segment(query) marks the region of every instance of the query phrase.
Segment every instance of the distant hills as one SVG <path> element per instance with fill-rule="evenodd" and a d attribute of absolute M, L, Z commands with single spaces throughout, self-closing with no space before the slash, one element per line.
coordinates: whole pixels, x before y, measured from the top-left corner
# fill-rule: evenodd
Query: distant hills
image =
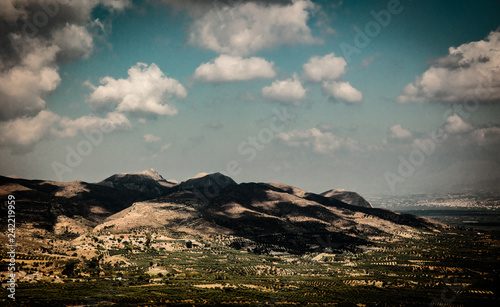
<path fill-rule="evenodd" d="M 376 238 L 394 239 L 415 236 L 422 232 L 439 231 L 447 226 L 425 218 L 375 208 L 357 193 L 341 190 L 330 190 L 320 194 L 311 193 L 282 183 L 237 183 L 232 179 L 220 173 L 207 174 L 203 173 L 180 183 L 172 180 L 166 180 L 154 169 L 141 172 L 114 175 L 96 183 L 77 181 L 65 183 L 49 181 L 19 179 L 0 176 L 0 196 L 4 199 L 10 194 L 15 195 L 17 204 L 16 215 L 19 227 L 26 225 L 50 232 L 57 228 L 63 217 L 66 224 L 75 233 L 108 231 L 118 233 L 144 227 L 162 229 L 173 233 L 206 238 L 222 235 L 234 235 L 236 247 L 259 253 L 270 250 L 297 253 L 321 250 L 353 249 L 361 245 L 369 244 Z"/>
<path fill-rule="evenodd" d="M 169 192 L 170 188 L 177 185 L 177 182 L 165 180 L 158 172 L 153 169 L 150 169 L 140 172 L 121 174 L 115 174 L 97 183 L 97 184 L 113 188 L 124 191 L 136 191 L 152 197 L 161 195 Z"/>
<path fill-rule="evenodd" d="M 334 189 L 321 193 L 320 195 L 330 198 L 339 200 L 345 203 L 355 206 L 369 208 L 373 208 L 373 206 L 356 192 L 346 191 L 342 189 Z"/>

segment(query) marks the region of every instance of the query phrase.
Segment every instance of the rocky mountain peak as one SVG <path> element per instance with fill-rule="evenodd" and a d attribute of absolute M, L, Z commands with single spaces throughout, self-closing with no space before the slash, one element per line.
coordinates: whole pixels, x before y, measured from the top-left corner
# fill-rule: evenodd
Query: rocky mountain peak
<path fill-rule="evenodd" d="M 135 175 L 141 175 L 149 177 L 154 180 L 164 180 L 164 178 L 154 169 L 153 168 L 139 172 L 131 173 L 128 174 Z"/>
<path fill-rule="evenodd" d="M 217 189 L 222 189 L 228 186 L 237 185 L 237 183 L 231 178 L 218 172 L 209 174 L 207 173 L 201 173 L 180 183 L 176 188 L 179 190 L 193 190 L 195 189 L 200 190 L 216 188 Z"/>
<path fill-rule="evenodd" d="M 166 181 L 155 169 L 150 169 L 138 172 L 116 174 L 111 176 L 97 183 L 98 184 L 122 190 L 133 190 L 153 196 L 162 194 L 167 192 L 169 188 L 173 187 L 177 183 Z"/>
<path fill-rule="evenodd" d="M 358 193 L 350 191 L 347 191 L 343 189 L 332 189 L 319 194 L 322 196 L 333 199 L 339 200 L 343 202 L 353 206 L 369 208 L 373 208 L 373 206 L 360 195 Z"/>

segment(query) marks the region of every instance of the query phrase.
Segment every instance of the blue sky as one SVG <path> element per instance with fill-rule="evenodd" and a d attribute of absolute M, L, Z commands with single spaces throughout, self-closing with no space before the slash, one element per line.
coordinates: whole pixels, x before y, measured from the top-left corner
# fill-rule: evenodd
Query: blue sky
<path fill-rule="evenodd" d="M 0 129 L 0 175 L 42 179 L 98 181 L 112 174 L 154 168 L 167 179 L 184 180 L 201 172 L 223 172 L 238 181 L 279 181 L 317 192 L 333 188 L 344 188 L 365 194 L 447 192 L 497 188 L 500 178 L 498 151 L 500 143 L 500 25 L 496 14 L 500 9 L 498 1 L 438 3 L 431 1 L 195 1 L 146 1 L 106 0 L 71 3 L 53 0 L 49 6 L 15 0 L 0 4 L 1 40 L 3 48 L 0 54 Z M 35 27 L 36 33 L 26 31 L 26 19 Z M 48 18 L 36 20 L 42 12 Z"/>

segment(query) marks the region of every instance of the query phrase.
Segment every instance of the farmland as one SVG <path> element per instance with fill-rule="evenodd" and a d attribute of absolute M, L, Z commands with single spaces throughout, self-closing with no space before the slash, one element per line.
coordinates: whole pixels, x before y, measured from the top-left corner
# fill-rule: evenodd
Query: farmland
<path fill-rule="evenodd" d="M 361 246 L 355 251 L 342 251 L 323 244 L 316 253 L 297 254 L 273 251 L 272 245 L 260 249 L 260 253 L 250 252 L 233 236 L 193 237 L 144 228 L 124 234 L 114 234 L 104 231 L 66 239 L 70 250 L 66 255 L 49 253 L 57 248 L 18 254 L 21 272 L 15 302 L 4 300 L 7 305 L 48 305 L 52 306 L 117 304 L 121 306 L 154 305 L 212 305 L 216 304 L 249 306 L 270 305 L 282 306 L 311 304 L 343 306 L 365 305 L 370 306 L 424 305 L 449 306 L 495 305 L 499 303 L 499 272 L 496 266 L 500 249 L 497 238 L 490 235 L 466 231 L 439 233 L 422 233 L 418 239 L 400 237 L 368 246 Z M 326 237 L 321 243 L 329 242 Z"/>

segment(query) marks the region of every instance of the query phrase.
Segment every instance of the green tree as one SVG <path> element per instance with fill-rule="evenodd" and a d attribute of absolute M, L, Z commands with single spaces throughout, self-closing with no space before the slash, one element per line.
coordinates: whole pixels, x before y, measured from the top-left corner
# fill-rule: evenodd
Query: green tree
<path fill-rule="evenodd" d="M 80 261 L 76 259 L 73 259 L 66 262 L 65 267 L 62 272 L 62 275 L 68 275 L 66 276 L 71 277 L 75 276 L 75 270 Z"/>

